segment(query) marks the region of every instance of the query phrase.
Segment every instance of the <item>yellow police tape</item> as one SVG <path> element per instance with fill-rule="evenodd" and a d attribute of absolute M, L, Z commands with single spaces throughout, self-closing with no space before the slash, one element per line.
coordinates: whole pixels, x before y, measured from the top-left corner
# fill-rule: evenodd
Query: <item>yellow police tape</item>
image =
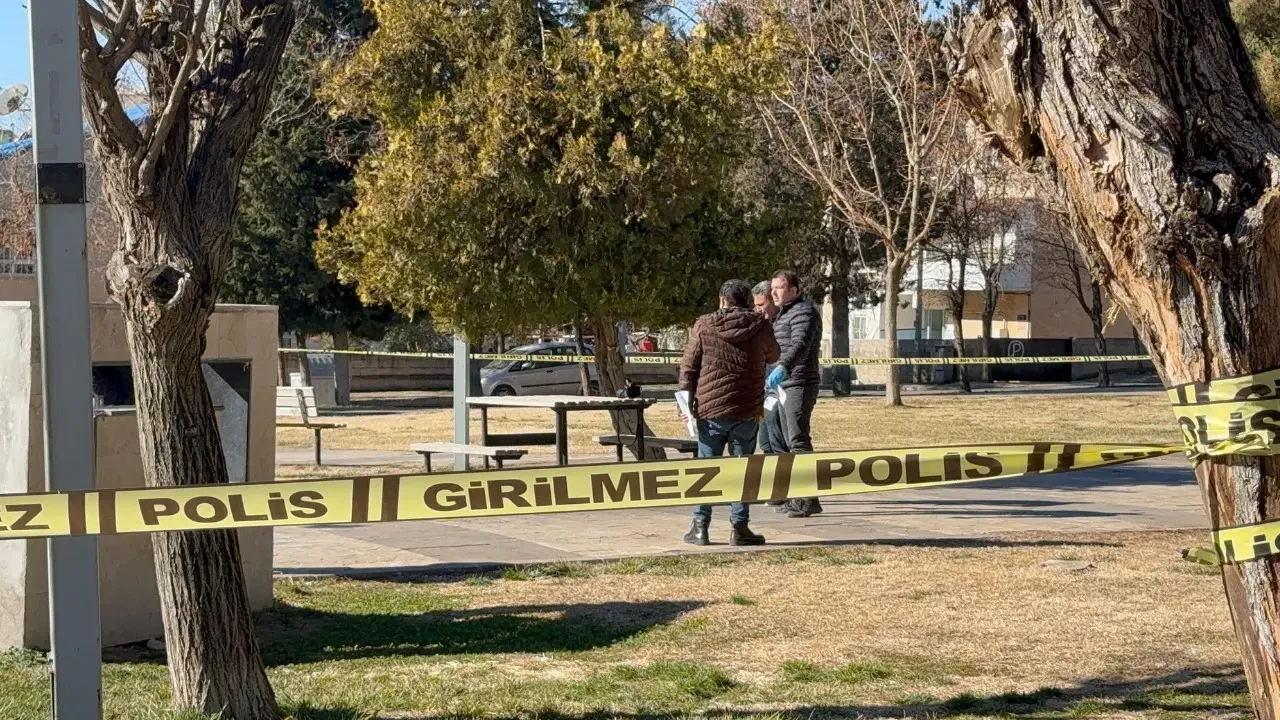
<path fill-rule="evenodd" d="M 1251 375 L 1216 379 L 1208 383 L 1196 382 L 1179 385 L 1169 389 L 1168 394 L 1189 455 L 1193 459 L 1212 456 L 1231 455 L 1266 456 L 1280 453 L 1277 439 L 1280 434 L 1280 370 L 1273 370 Z"/>
<path fill-rule="evenodd" d="M 746 502 L 945 486 L 1112 466 L 1180 451 L 1174 446 L 1036 443 L 810 453 L 558 467 L 290 481 L 271 483 L 82 491 L 51 494 L 0 495 L 0 539 L 259 527 L 396 521 Z"/>
<path fill-rule="evenodd" d="M 1099 355 L 1093 356 L 944 357 L 936 358 L 824 358 L 819 361 L 822 366 L 941 365 L 1032 364 L 1095 363 L 1110 362 L 1149 361 L 1148 355 Z M 279 353 L 290 354 L 339 355 L 441 359 L 453 359 L 453 353 L 420 353 L 377 351 L 286 348 L 279 348 Z M 589 363 L 594 361 L 594 356 L 535 354 L 471 353 L 469 359 L 491 361 L 520 361 L 538 363 Z M 633 364 L 680 365 L 681 356 L 640 353 L 626 355 L 626 361 Z"/>
<path fill-rule="evenodd" d="M 1232 455 L 1263 456 L 1280 454 L 1277 438 L 1280 433 L 1280 368 L 1242 376 L 1218 378 L 1207 383 L 1195 382 L 1178 385 L 1168 389 L 1168 394 L 1190 458 L 1195 461 L 1210 457 Z M 1213 530 L 1215 550 L 1222 563 L 1238 563 L 1280 553 L 1280 520 Z"/>

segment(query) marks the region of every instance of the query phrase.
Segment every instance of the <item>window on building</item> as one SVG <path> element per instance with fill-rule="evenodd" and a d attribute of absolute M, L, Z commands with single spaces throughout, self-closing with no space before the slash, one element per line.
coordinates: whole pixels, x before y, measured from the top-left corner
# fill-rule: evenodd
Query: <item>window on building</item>
<path fill-rule="evenodd" d="M 855 315 L 850 318 L 850 335 L 851 339 L 866 339 L 868 336 L 868 320 L 865 316 L 859 315 Z"/>
<path fill-rule="evenodd" d="M 7 275 L 14 275 L 29 276 L 35 274 L 35 260 L 33 252 L 20 252 L 8 246 L 0 246 L 0 276 Z"/>

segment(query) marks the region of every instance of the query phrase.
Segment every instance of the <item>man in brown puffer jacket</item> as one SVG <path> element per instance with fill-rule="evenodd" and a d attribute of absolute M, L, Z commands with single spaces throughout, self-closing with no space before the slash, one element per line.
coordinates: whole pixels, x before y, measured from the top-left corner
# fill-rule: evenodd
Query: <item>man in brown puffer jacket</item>
<path fill-rule="evenodd" d="M 747 456 L 755 451 L 758 434 L 758 418 L 762 415 L 766 366 L 778 360 L 780 352 L 771 324 L 765 317 L 750 308 L 752 290 L 744 280 L 729 280 L 720 289 L 720 309 L 699 318 L 694 327 L 682 361 L 679 388 L 690 393 L 692 400 L 691 409 L 697 422 L 699 457 L 720 457 L 728 445 L 733 456 Z M 748 529 L 749 507 L 736 501 L 731 508 L 730 545 L 763 545 L 766 539 Z M 710 544 L 708 530 L 712 509 L 709 504 L 695 508 L 693 524 L 683 540 L 696 545 Z"/>

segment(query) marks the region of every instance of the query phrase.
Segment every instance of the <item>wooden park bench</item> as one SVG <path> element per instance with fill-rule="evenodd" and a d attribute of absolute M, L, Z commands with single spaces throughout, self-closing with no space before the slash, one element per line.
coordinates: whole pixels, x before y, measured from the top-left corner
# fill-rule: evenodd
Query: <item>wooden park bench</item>
<path fill-rule="evenodd" d="M 321 434 L 324 430 L 347 427 L 344 423 L 318 422 L 312 419 L 319 418 L 313 387 L 277 387 L 276 407 L 277 411 L 276 427 L 302 427 L 314 430 L 314 459 L 317 466 L 322 465 L 322 445 Z"/>
<path fill-rule="evenodd" d="M 696 440 L 689 438 L 674 438 L 654 437 L 646 435 L 644 439 L 645 447 L 654 446 L 696 456 L 698 449 L 698 444 Z M 618 461 L 623 462 L 623 448 L 633 446 L 636 441 L 636 435 L 608 435 L 596 437 L 597 442 L 603 446 L 615 446 Z"/>
<path fill-rule="evenodd" d="M 492 459 L 500 470 L 505 460 L 512 460 L 521 458 L 528 453 L 527 449 L 515 447 L 471 445 L 442 442 L 424 443 L 411 445 L 411 450 L 422 455 L 425 469 L 428 473 L 432 472 L 431 457 L 436 454 L 460 454 L 483 457 L 485 468 L 489 468 Z"/>

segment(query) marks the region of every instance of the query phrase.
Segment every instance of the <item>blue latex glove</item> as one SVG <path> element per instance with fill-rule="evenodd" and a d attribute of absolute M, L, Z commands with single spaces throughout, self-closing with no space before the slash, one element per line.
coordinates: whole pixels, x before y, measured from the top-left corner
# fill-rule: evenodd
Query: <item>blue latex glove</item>
<path fill-rule="evenodd" d="M 786 378 L 786 372 L 784 368 L 780 366 L 778 366 L 771 371 L 766 380 L 766 389 L 773 390 L 777 389 Z"/>

